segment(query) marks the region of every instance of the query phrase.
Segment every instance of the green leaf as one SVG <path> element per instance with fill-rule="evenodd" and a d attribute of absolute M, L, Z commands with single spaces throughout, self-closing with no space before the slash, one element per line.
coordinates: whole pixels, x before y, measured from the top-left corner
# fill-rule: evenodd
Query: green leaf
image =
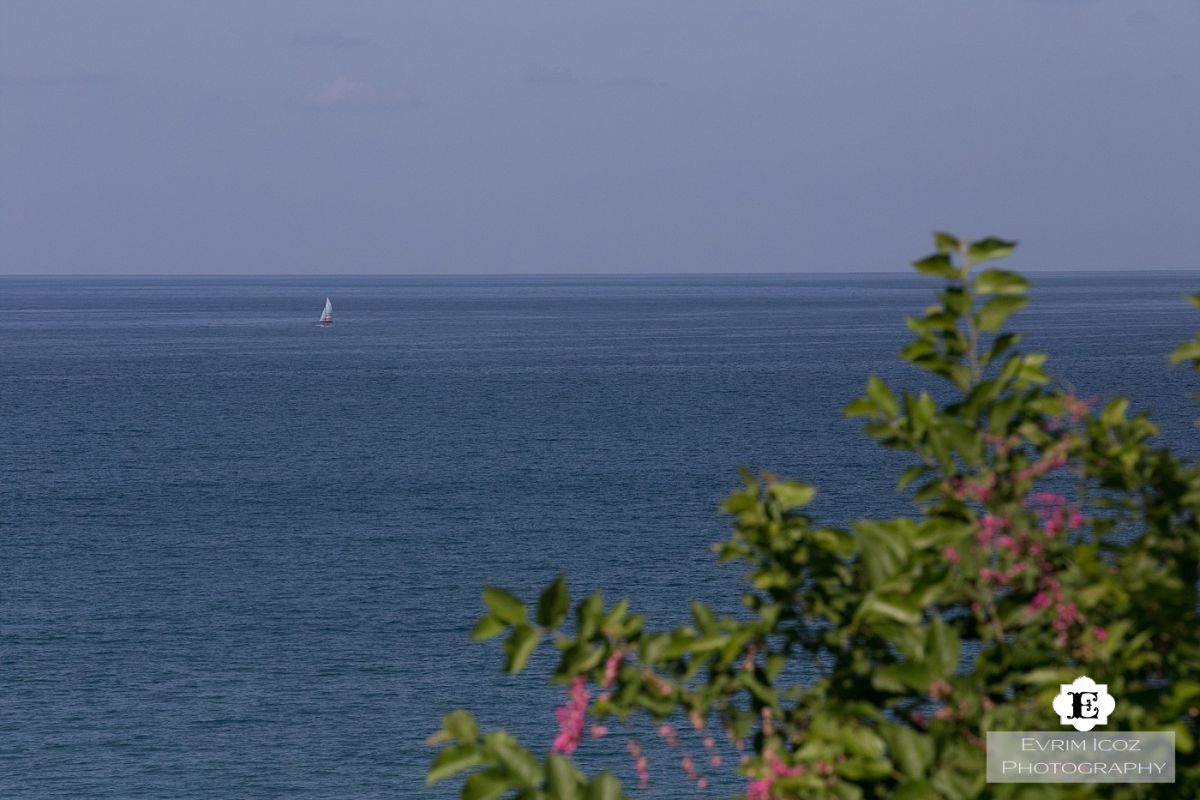
<path fill-rule="evenodd" d="M 506 590 L 492 586 L 486 586 L 483 590 L 483 599 L 485 604 L 497 618 L 507 623 L 515 625 L 524 623 L 526 619 L 526 607 L 518 598 Z"/>
<path fill-rule="evenodd" d="M 532 788 L 542 782 L 543 778 L 542 768 L 536 759 L 510 735 L 504 732 L 498 731 L 488 735 L 485 747 L 503 767 L 508 775 L 521 787 Z"/>
<path fill-rule="evenodd" d="M 1177 364 L 1185 360 L 1195 360 L 1200 359 L 1200 337 L 1179 345 L 1170 355 L 1170 363 Z"/>
<path fill-rule="evenodd" d="M 1102 413 L 1101 418 L 1102 423 L 1108 427 L 1116 427 L 1125 421 L 1127 411 L 1129 404 L 1128 399 L 1122 397 L 1113 400 L 1106 406 Z"/>
<path fill-rule="evenodd" d="M 587 794 L 587 800 L 621 800 L 621 793 L 620 782 L 612 773 L 605 771 L 598 774 L 591 780 Z"/>
<path fill-rule="evenodd" d="M 1011 315 L 1026 305 L 1028 301 L 1026 297 L 998 296 L 990 299 L 980 310 L 976 315 L 976 325 L 979 330 L 985 332 L 997 332 Z"/>
<path fill-rule="evenodd" d="M 864 397 L 853 400 L 844 408 L 844 413 L 847 417 L 874 416 L 876 412 L 876 406 L 869 398 Z M 727 502 L 725 510 L 730 510 Z"/>
<path fill-rule="evenodd" d="M 938 253 L 917 261 L 913 262 L 913 267 L 923 274 L 954 280 L 961 279 L 964 271 L 955 267 L 949 254 L 943 253 Z"/>
<path fill-rule="evenodd" d="M 892 800 L 927 800 L 938 796 L 931 784 L 923 780 L 915 781 L 909 780 L 901 784 L 892 796 Z"/>
<path fill-rule="evenodd" d="M 959 637 L 952 628 L 939 617 L 934 617 L 929 627 L 927 636 L 926 647 L 927 658 L 935 667 L 941 675 L 946 676 L 954 673 L 958 665 L 961 654 Z"/>
<path fill-rule="evenodd" d="M 895 396 L 889 387 L 877 376 L 873 374 L 869 377 L 866 389 L 867 396 L 886 417 L 893 418 L 898 414 L 898 406 Z"/>
<path fill-rule="evenodd" d="M 915 625 L 919 622 L 921 617 L 920 610 L 912 599 L 894 595 L 884 596 L 868 595 L 859 608 L 859 614 L 865 618 L 870 618 L 891 620 L 906 625 Z"/>
<path fill-rule="evenodd" d="M 780 481 L 771 484 L 768 491 L 784 511 L 804 507 L 812 500 L 816 490 L 812 487 L 795 482 Z"/>
<path fill-rule="evenodd" d="M 459 744 L 474 744 L 478 737 L 478 726 L 472 715 L 465 710 L 459 709 L 447 713 L 442 718 L 443 729 L 451 735 Z"/>
<path fill-rule="evenodd" d="M 450 747 L 442 750 L 435 759 L 426 777 L 426 786 L 431 786 L 445 779 L 483 763 L 482 758 L 473 744 Z"/>
<path fill-rule="evenodd" d="M 985 366 L 1013 347 L 1019 344 L 1022 338 L 1021 334 L 1009 332 L 1001 334 L 994 339 L 990 348 L 983 360 Z"/>
<path fill-rule="evenodd" d="M 601 627 L 606 630 L 611 629 L 621 630 L 619 627 L 627 614 L 630 602 L 628 598 L 623 598 L 614 605 L 605 616 Z"/>
<path fill-rule="evenodd" d="M 516 627 L 504 645 L 506 656 L 504 670 L 510 673 L 520 672 L 524 667 L 529 657 L 540 641 L 540 633 L 530 626 L 522 623 Z"/>
<path fill-rule="evenodd" d="M 580 604 L 577 609 L 577 617 L 578 623 L 577 638 L 581 641 L 586 641 L 594 637 L 599 630 L 603 619 L 603 599 L 601 593 L 593 593 Z"/>
<path fill-rule="evenodd" d="M 1030 281 L 1018 273 L 1010 271 L 997 269 L 987 269 L 978 274 L 974 280 L 973 285 L 975 292 L 979 294 L 1024 295 L 1031 285 Z"/>
<path fill-rule="evenodd" d="M 924 777 L 934 758 L 934 742 L 930 736 L 921 734 L 910 728 L 898 725 L 890 724 L 882 728 L 881 733 L 888 744 L 892 760 L 904 775 L 917 780 Z"/>
<path fill-rule="evenodd" d="M 899 572 L 909 555 L 910 550 L 908 537 L 900 526 L 905 523 L 884 523 L 865 520 L 855 522 L 854 533 L 861 545 L 863 565 L 869 586 L 878 588 L 884 585 Z"/>
<path fill-rule="evenodd" d="M 951 234 L 939 231 L 934 231 L 933 236 L 935 247 L 939 252 L 946 253 L 957 251 L 961 245 L 960 240 Z"/>
<path fill-rule="evenodd" d="M 984 239 L 971 243 L 968 249 L 968 256 L 973 263 L 978 263 L 983 261 L 1002 258 L 1010 254 L 1018 246 L 1016 242 L 1008 241 L 993 237 L 989 237 Z"/>
<path fill-rule="evenodd" d="M 902 491 L 914 480 L 931 471 L 932 468 L 926 465 L 916 465 L 905 469 L 897 483 L 897 491 Z"/>
<path fill-rule="evenodd" d="M 961 316 L 969 310 L 972 302 L 970 295 L 960 286 L 951 286 L 945 291 L 940 294 L 940 299 L 943 307 L 955 316 Z"/>
<path fill-rule="evenodd" d="M 510 788 L 510 781 L 501 773 L 494 770 L 490 770 L 470 775 L 464 783 L 461 795 L 462 800 L 496 800 L 504 794 Z"/>
<path fill-rule="evenodd" d="M 564 577 L 561 573 L 539 596 L 537 611 L 537 623 L 546 628 L 556 628 L 564 622 L 570 605 L 569 594 Z"/>
<path fill-rule="evenodd" d="M 890 664 L 874 669 L 871 678 L 872 686 L 881 691 L 899 694 L 909 691 L 925 693 L 938 676 L 930 665 L 913 661 L 907 661 L 899 663 Z"/>
<path fill-rule="evenodd" d="M 550 798 L 554 800 L 578 800 L 580 796 L 579 787 L 582 777 L 577 769 L 573 766 L 569 760 L 558 754 L 552 753 L 546 758 L 546 769 L 547 777 L 546 788 Z"/>
<path fill-rule="evenodd" d="M 472 631 L 470 637 L 472 640 L 481 641 L 489 639 L 503 632 L 507 627 L 505 623 L 492 614 L 488 614 L 481 618 Z"/>
<path fill-rule="evenodd" d="M 731 494 L 721 506 L 721 510 L 727 513 L 736 514 L 749 510 L 755 506 L 757 502 L 757 497 L 752 491 L 736 491 Z"/>
<path fill-rule="evenodd" d="M 692 616 L 699 630 L 706 636 L 715 635 L 718 631 L 717 621 L 711 610 L 697 601 L 692 601 L 691 606 Z"/>

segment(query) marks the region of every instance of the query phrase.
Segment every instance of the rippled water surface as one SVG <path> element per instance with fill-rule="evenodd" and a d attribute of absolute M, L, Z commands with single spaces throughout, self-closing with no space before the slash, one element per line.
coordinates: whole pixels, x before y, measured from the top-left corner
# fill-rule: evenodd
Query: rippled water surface
<path fill-rule="evenodd" d="M 466 642 L 487 580 L 530 594 L 563 568 L 574 589 L 633 595 L 652 619 L 678 622 L 693 597 L 733 610 L 738 570 L 718 567 L 704 548 L 726 532 L 715 507 L 744 463 L 817 484 L 817 512 L 831 521 L 899 510 L 892 488 L 898 457 L 879 450 L 839 413 L 873 370 L 905 386 L 925 380 L 893 357 L 907 336 L 901 319 L 930 303 L 931 286 L 916 276 L 631 278 L 210 278 L 0 279 L 0 395 L 4 447 L 0 467 L 0 798 L 447 798 L 448 787 L 421 794 L 430 752 L 422 743 L 449 707 L 472 706 L 487 725 L 507 725 L 537 749 L 549 746 L 562 691 L 544 681 L 545 659 L 525 678 L 498 677 L 498 648 Z M 1040 275 L 1034 304 L 1017 318 L 1031 345 L 1052 351 L 1051 367 L 1086 395 L 1127 390 L 1163 423 L 1166 439 L 1194 452 L 1192 372 L 1168 369 L 1164 356 L 1200 322 L 1180 297 L 1200 284 L 1194 273 Z M 585 743 L 580 758 L 631 773 L 621 736 Z M 690 796 L 676 766 L 652 759 L 657 797 Z M 333 298 L 337 322 L 326 330 L 314 324 L 326 294 Z"/>

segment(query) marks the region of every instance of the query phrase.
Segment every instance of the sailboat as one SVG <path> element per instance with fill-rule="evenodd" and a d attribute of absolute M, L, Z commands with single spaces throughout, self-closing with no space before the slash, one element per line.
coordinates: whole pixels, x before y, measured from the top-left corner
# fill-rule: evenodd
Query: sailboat
<path fill-rule="evenodd" d="M 327 296 L 325 303 L 324 308 L 319 320 L 320 324 L 325 325 L 331 324 L 333 320 L 332 309 L 332 304 L 329 298 Z"/>

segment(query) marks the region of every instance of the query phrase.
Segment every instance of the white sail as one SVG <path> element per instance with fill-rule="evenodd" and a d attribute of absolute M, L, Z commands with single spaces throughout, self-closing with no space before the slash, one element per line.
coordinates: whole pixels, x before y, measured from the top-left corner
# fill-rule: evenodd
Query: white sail
<path fill-rule="evenodd" d="M 319 322 L 326 323 L 331 323 L 333 319 L 332 314 L 332 304 L 329 298 L 327 296 L 324 308 Z"/>

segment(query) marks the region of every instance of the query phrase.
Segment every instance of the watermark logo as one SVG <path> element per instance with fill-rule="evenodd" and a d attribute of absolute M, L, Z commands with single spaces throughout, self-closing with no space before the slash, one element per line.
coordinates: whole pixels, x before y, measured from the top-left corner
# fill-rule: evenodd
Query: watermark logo
<path fill-rule="evenodd" d="M 1175 783 L 1175 731 L 1093 731 L 1095 727 L 1107 724 L 1117 705 L 1106 684 L 1098 684 L 1087 676 L 1081 676 L 1068 684 L 1062 684 L 1051 706 L 1063 725 L 1074 727 L 1075 731 L 986 731 L 987 781 L 991 783 Z"/>
<path fill-rule="evenodd" d="M 1069 684 L 1060 684 L 1060 692 L 1053 701 L 1052 708 L 1059 715 L 1062 726 L 1070 725 L 1078 731 L 1089 731 L 1098 725 L 1107 725 L 1109 715 L 1115 710 L 1116 700 L 1107 692 L 1107 684 L 1098 684 L 1089 677 L 1081 676 Z"/>

